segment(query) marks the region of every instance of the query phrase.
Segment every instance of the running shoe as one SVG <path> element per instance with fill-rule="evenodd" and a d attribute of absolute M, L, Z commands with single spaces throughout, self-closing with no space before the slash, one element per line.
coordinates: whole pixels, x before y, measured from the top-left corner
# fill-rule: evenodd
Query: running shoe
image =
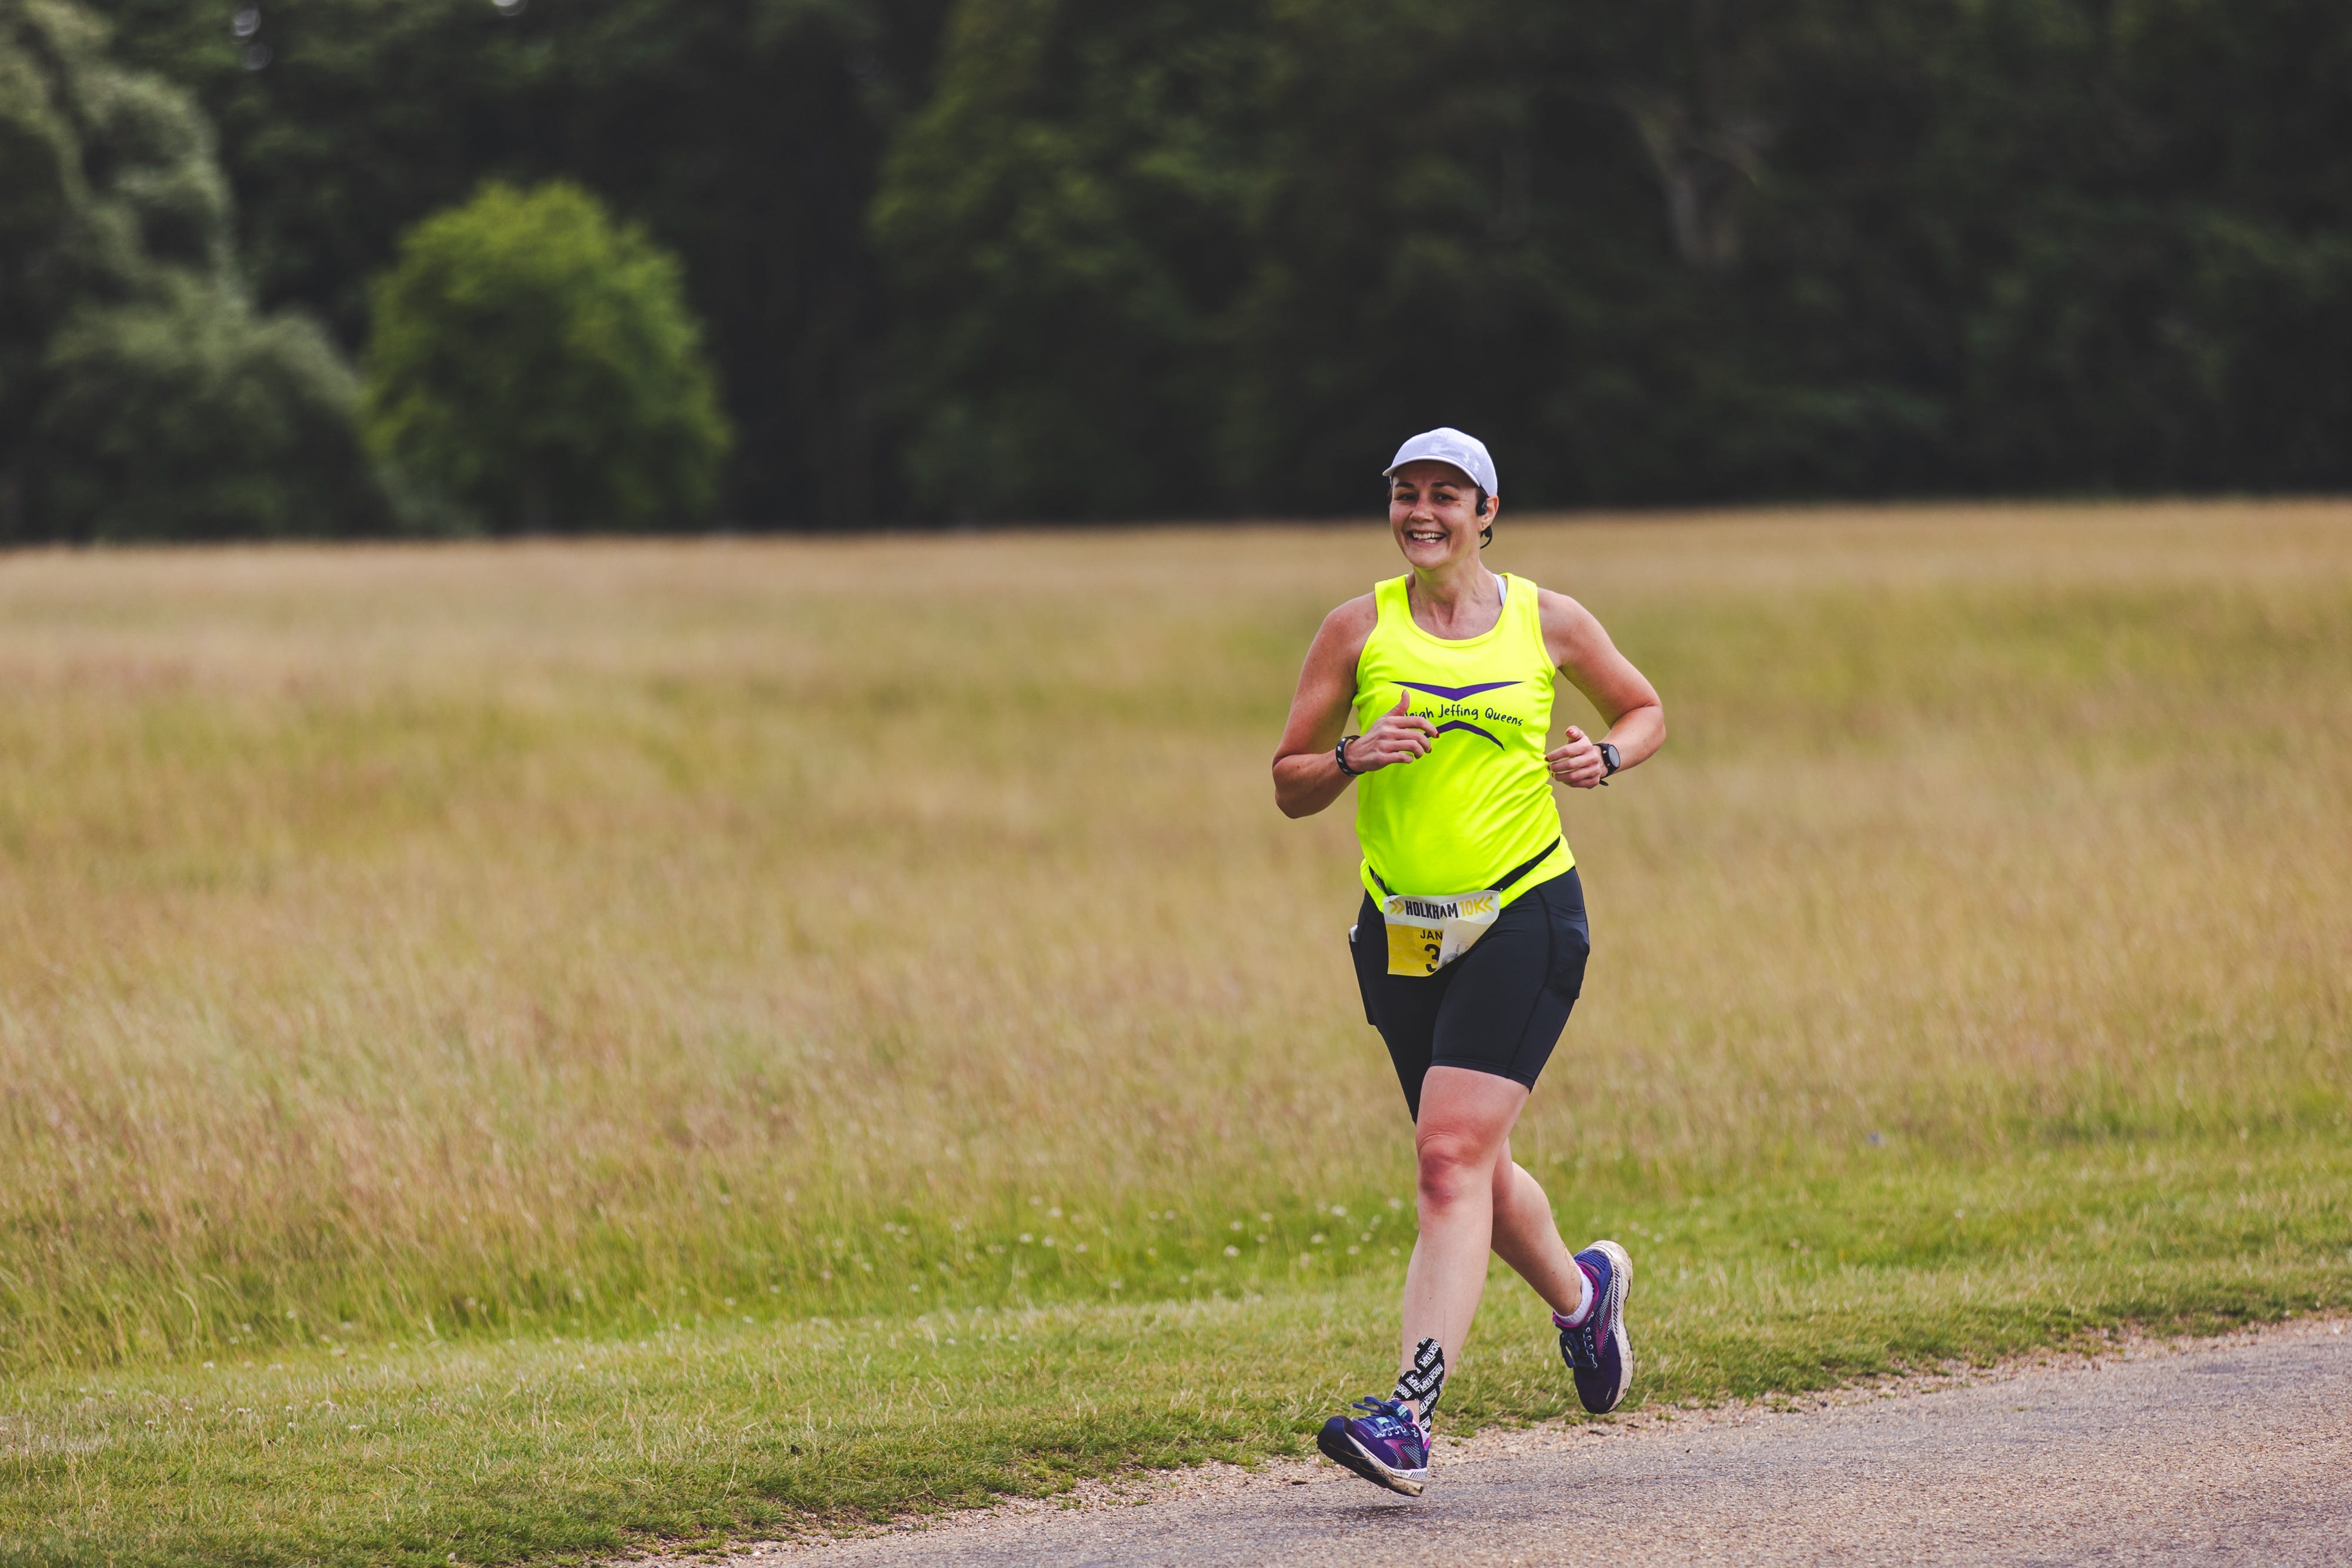
<path fill-rule="evenodd" d="M 1318 1437 L 1318 1448 L 1327 1457 L 1378 1486 L 1412 1497 L 1421 1494 L 1429 1474 L 1428 1438 L 1411 1407 L 1402 1403 L 1368 1398 L 1358 1401 L 1355 1407 L 1370 1413 L 1362 1416 L 1335 1416 L 1327 1421 Z"/>
<path fill-rule="evenodd" d="M 1560 1331 L 1560 1353 L 1572 1374 L 1583 1407 L 1592 1414 L 1606 1414 L 1617 1408 L 1629 1388 L 1635 1367 L 1623 1316 L 1632 1270 L 1629 1256 L 1616 1241 L 1602 1239 L 1575 1255 L 1575 1260 L 1587 1274 L 1594 1290 L 1594 1304 L 1582 1323 L 1571 1328 L 1555 1312 L 1554 1322 Z"/>

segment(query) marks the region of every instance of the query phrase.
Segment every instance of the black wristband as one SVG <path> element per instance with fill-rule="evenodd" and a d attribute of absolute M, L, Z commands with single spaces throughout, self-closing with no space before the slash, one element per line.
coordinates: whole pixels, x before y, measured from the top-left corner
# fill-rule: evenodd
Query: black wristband
<path fill-rule="evenodd" d="M 1344 776 L 1353 778 L 1361 776 L 1359 772 L 1349 767 L 1345 755 L 1345 747 L 1353 739 L 1361 737 L 1358 736 L 1349 736 L 1344 737 L 1335 747 L 1333 756 L 1337 766 Z"/>

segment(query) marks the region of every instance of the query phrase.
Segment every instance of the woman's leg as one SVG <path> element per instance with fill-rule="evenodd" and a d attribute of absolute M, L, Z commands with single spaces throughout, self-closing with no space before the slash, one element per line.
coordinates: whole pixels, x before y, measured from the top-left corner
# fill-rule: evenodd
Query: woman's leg
<path fill-rule="evenodd" d="M 1580 1309 L 1586 1286 L 1584 1278 L 1557 1228 L 1548 1197 L 1534 1177 L 1512 1161 L 1507 1140 L 1494 1168 L 1493 1249 L 1558 1312 L 1572 1314 Z"/>
<path fill-rule="evenodd" d="M 1503 1187 L 1496 1166 L 1509 1171 L 1508 1135 L 1529 1092 L 1512 1079 L 1468 1069 L 1433 1065 L 1423 1082 L 1417 1128 L 1419 1236 L 1410 1262 L 1403 1297 L 1401 1380 L 1427 1373 L 1426 1342 L 1457 1359 L 1482 1296 L 1489 1252 L 1499 1244 L 1497 1192 Z M 1520 1244 L 1526 1204 L 1513 1186 L 1502 1209 L 1511 1226 L 1515 1247 Z M 1570 1261 L 1569 1289 L 1573 1291 L 1573 1261 Z"/>

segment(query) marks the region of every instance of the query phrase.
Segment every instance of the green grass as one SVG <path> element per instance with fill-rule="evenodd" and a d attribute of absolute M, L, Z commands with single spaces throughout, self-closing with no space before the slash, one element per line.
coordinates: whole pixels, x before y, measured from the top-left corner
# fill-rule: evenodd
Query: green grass
<path fill-rule="evenodd" d="M 712 1543 L 1055 1490 L 1084 1476 L 1302 1450 L 1325 1414 L 1364 1391 L 1394 1347 L 1380 1299 L 1398 1277 L 1387 1264 L 1345 1291 L 1285 1282 L 1137 1305 L 952 1310 L 847 1320 L 698 1317 L 645 1333 L 383 1345 L 167 1373 L 50 1375 L 14 1387 L 1 1425 L 0 1563 L 494 1563 L 591 1555 L 651 1538 Z M 1638 1257 L 1639 1406 L 1824 1387 L 1860 1376 L 2091 1338 L 2123 1323 L 2195 1331 L 2352 1305 L 2352 1155 L 2341 1139 L 2253 1142 L 2040 1152 L 1998 1170 L 1968 1172 L 1887 1149 L 1836 1177 L 1665 1206 L 1618 1205 L 1570 1221 L 1619 1233 Z M 1538 1305 L 1502 1279 L 1449 1393 L 1450 1430 L 1564 1415 L 1574 1404 Z"/>
<path fill-rule="evenodd" d="M 1354 901 L 1346 811 L 1292 824 L 1273 812 L 1265 768 L 1307 637 L 1328 605 L 1392 567 L 1371 528 L 821 543 L 21 554 L 0 559 L 0 1562 L 493 1560 L 972 1500 L 1127 1466 L 1285 1449 L 1322 1412 L 1385 1381 L 1412 1170 L 1400 1096 L 1356 1004 L 1339 939 Z M 1641 1260 L 1645 1401 L 1800 1387 L 1942 1355 L 1988 1356 L 2124 1322 L 2191 1328 L 2347 1304 L 2352 953 L 2352 507 L 2311 506 L 1928 511 L 1512 527 L 1496 562 L 1584 597 L 1665 694 L 1674 737 L 1654 767 L 1563 804 L 1596 924 L 1589 989 L 1515 1143 L 1575 1238 L 1615 1229 Z M 1526 1292 L 1500 1284 L 1448 1401 L 1464 1421 L 1556 1414 L 1562 1385 Z"/>

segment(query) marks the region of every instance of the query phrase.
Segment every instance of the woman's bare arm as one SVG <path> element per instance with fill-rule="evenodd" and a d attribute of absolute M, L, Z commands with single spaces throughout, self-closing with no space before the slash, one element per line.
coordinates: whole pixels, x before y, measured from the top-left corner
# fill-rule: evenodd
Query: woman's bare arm
<path fill-rule="evenodd" d="M 1665 738 L 1663 705 L 1652 684 L 1619 652 L 1597 619 L 1572 598 L 1548 591 L 1539 591 L 1538 605 L 1547 650 L 1556 665 L 1602 715 L 1608 727 L 1601 737 L 1619 748 L 1622 768 L 1631 768 L 1654 753 Z M 1608 775 L 1596 741 L 1573 724 L 1567 728 L 1568 740 L 1547 753 L 1547 764 L 1556 779 L 1575 788 L 1594 788 Z"/>
<path fill-rule="evenodd" d="M 1339 769 L 1332 750 L 1342 737 L 1356 693 L 1358 662 L 1378 618 L 1373 596 L 1365 595 L 1341 605 L 1326 617 L 1307 653 L 1273 768 L 1276 803 L 1286 815 L 1295 819 L 1320 812 L 1340 796 L 1349 779 Z M 1413 760 L 1427 752 L 1435 737 L 1432 722 L 1406 714 L 1402 698 L 1397 709 L 1386 715 L 1349 746 L 1349 767 L 1358 774 Z"/>

